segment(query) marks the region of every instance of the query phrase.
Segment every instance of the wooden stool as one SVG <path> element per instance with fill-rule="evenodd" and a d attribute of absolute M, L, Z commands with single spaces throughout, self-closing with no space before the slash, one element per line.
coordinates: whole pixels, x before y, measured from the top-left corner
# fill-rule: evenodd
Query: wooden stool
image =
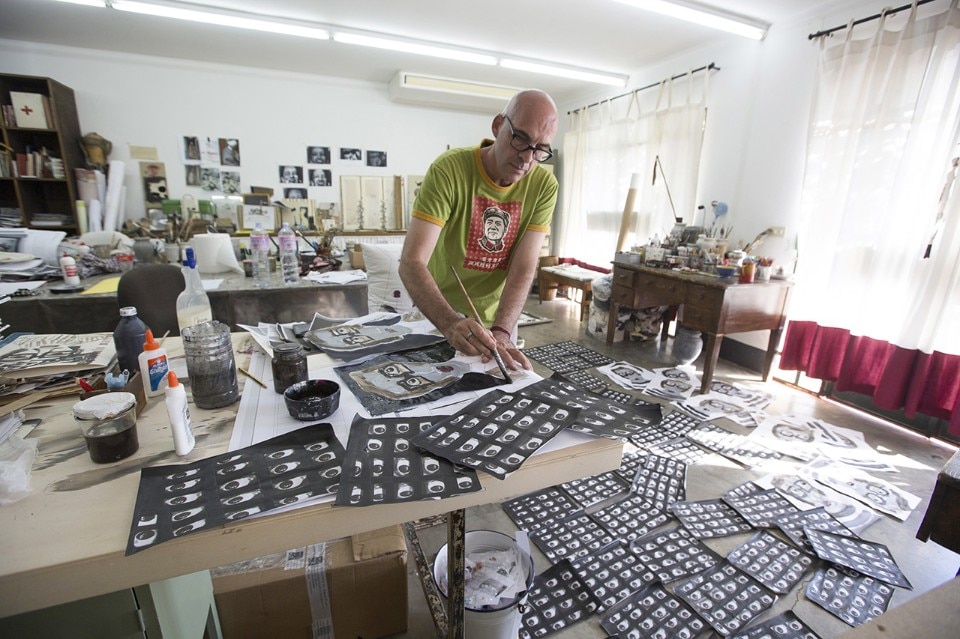
<path fill-rule="evenodd" d="M 563 286 L 576 289 L 581 291 L 581 298 L 579 303 L 581 307 L 580 318 L 581 322 L 587 317 L 592 296 L 592 281 L 597 277 L 601 277 L 602 273 L 576 267 L 548 266 L 540 266 L 538 273 L 538 293 L 540 302 L 553 298 L 546 292 Z"/>

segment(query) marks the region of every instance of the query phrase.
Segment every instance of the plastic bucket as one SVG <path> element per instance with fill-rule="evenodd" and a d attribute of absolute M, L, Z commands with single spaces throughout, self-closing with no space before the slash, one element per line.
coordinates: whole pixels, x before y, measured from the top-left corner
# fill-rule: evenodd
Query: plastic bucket
<path fill-rule="evenodd" d="M 520 547 L 512 537 L 495 531 L 478 530 L 465 532 L 465 554 L 467 558 L 489 552 L 515 553 L 518 561 L 519 573 L 524 576 L 524 583 L 518 587 L 515 596 L 500 599 L 498 603 L 475 609 L 471 607 L 468 599 L 464 612 L 464 639 L 516 639 L 520 628 L 521 614 L 520 608 L 534 580 L 535 570 L 531 555 Z M 433 568 L 433 576 L 441 595 L 445 596 L 447 591 L 447 546 L 443 545 L 435 558 Z"/>

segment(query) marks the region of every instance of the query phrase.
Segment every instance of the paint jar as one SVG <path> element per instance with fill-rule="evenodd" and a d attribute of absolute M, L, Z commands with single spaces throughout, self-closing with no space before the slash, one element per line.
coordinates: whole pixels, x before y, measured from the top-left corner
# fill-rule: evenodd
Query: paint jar
<path fill-rule="evenodd" d="M 229 405 L 237 401 L 240 395 L 229 327 L 221 322 L 213 320 L 184 328 L 181 333 L 188 375 L 194 403 L 199 408 L 217 408 Z"/>
<path fill-rule="evenodd" d="M 106 392 L 83 400 L 74 404 L 73 409 L 74 420 L 81 429 L 90 457 L 96 463 L 112 463 L 128 457 L 138 450 L 139 442 L 136 427 L 136 397 L 130 392 Z"/>
<path fill-rule="evenodd" d="M 294 343 L 283 343 L 274 347 L 272 361 L 273 383 L 275 392 L 282 394 L 287 388 L 295 383 L 307 380 L 308 376 L 307 356 L 301 345 Z"/>
<path fill-rule="evenodd" d="M 755 278 L 755 263 L 751 261 L 744 261 L 741 265 L 740 269 L 739 280 L 740 283 L 753 283 Z"/>

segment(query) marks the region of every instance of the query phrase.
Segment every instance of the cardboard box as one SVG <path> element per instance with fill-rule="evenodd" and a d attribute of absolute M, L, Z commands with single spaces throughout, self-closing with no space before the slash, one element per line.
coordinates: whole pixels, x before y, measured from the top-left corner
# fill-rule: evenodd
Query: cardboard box
<path fill-rule="evenodd" d="M 365 270 L 365 264 L 362 252 L 362 247 L 359 243 L 351 246 L 349 252 L 349 259 L 351 267 L 355 269 Z"/>
<path fill-rule="evenodd" d="M 407 590 L 406 547 L 401 527 L 395 526 L 327 543 L 325 572 L 334 634 L 338 638 L 374 639 L 407 631 Z M 283 562 L 265 561 L 268 567 L 221 575 L 222 569 L 212 571 L 215 599 L 224 639 L 258 639 L 264 636 L 313 639 L 312 626 L 313 620 L 306 569 L 284 569 Z"/>

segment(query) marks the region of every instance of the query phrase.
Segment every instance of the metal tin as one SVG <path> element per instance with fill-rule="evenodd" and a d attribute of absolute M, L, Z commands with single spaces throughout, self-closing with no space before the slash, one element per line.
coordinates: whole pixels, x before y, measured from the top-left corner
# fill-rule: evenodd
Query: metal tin
<path fill-rule="evenodd" d="M 282 393 L 291 385 L 308 379 L 307 356 L 302 346 L 295 343 L 283 343 L 274 347 L 272 362 L 273 381 L 275 392 Z"/>

